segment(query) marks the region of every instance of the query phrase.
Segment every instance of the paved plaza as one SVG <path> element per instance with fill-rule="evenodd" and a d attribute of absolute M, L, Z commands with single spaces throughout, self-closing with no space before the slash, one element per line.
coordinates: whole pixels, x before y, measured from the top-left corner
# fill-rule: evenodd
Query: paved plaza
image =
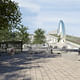
<path fill-rule="evenodd" d="M 36 54 L 29 54 L 26 52 L 27 53 L 16 54 L 12 56 L 4 56 L 0 57 L 0 80 L 80 80 L 80 61 L 74 61 L 68 60 L 56 55 L 50 54 L 45 54 L 47 53 L 43 54 L 44 53 Z"/>

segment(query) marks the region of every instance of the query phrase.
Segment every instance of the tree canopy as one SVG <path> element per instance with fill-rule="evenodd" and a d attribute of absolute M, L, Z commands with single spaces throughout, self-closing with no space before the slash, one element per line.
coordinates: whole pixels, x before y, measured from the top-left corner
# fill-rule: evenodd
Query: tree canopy
<path fill-rule="evenodd" d="M 34 35 L 34 39 L 33 43 L 36 44 L 41 44 L 45 43 L 45 34 L 44 36 L 45 31 L 39 28 L 40 29 L 38 29 L 34 32 L 35 34 Z"/>
<path fill-rule="evenodd" d="M 22 43 L 30 43 L 30 40 L 28 32 L 27 33 L 28 28 L 26 26 L 22 25 L 16 29 L 18 30 L 17 33 L 17 38 L 22 41 L 24 42 Z"/>
<path fill-rule="evenodd" d="M 16 38 L 16 36 L 15 32 L 12 31 L 12 30 L 17 28 L 21 23 L 21 14 L 18 4 L 16 2 L 9 0 L 0 0 L 0 41 L 2 41 L 13 40 L 14 38 L 13 39 L 14 35 L 13 37 L 14 34 Z"/>
<path fill-rule="evenodd" d="M 21 20 L 21 15 L 20 10 L 17 3 L 13 1 L 9 0 L 0 0 L 0 31 L 1 29 L 10 28 L 14 28 L 18 26 L 20 24 Z"/>

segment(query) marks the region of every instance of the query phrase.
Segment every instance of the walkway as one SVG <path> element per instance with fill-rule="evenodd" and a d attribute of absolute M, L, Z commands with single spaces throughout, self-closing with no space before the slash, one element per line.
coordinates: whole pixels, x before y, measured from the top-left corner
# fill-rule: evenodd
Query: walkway
<path fill-rule="evenodd" d="M 4 56 L 4 58 L 2 57 L 0 57 L 0 80 L 80 80 L 80 62 L 78 61 L 72 61 L 64 59 L 60 57 L 55 56 L 47 54 L 48 55 L 42 54 L 36 54 L 30 55 L 26 53 L 21 53 L 23 54 L 17 54 L 13 56 Z"/>

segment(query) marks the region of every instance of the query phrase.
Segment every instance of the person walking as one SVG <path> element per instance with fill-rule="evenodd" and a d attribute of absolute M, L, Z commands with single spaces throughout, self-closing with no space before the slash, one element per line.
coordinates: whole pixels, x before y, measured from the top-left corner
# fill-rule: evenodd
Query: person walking
<path fill-rule="evenodd" d="M 52 55 L 53 53 L 53 48 L 54 47 L 50 46 L 50 51 Z"/>

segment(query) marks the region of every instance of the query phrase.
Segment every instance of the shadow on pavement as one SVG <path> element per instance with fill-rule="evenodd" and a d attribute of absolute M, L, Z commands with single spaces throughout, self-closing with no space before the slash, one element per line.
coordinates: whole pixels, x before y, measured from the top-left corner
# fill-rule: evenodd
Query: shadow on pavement
<path fill-rule="evenodd" d="M 13 55 L 13 56 L 6 55 L 4 56 L 0 56 L 0 76 L 6 73 L 10 73 L 12 74 L 9 74 L 5 75 L 4 79 L 2 80 L 12 80 L 12 78 L 16 77 L 14 76 L 20 77 L 22 77 L 18 75 L 20 74 L 13 74 L 13 72 L 15 72 L 21 70 L 25 70 L 33 68 L 38 68 L 42 66 L 34 66 L 30 65 L 32 61 L 43 58 L 54 58 L 58 56 L 53 54 L 48 54 L 44 52 L 34 52 L 33 54 L 28 52 L 21 52 L 23 53 Z M 25 80 L 32 80 L 29 78 L 27 79 L 22 79 Z M 36 63 L 40 63 L 44 61 L 39 61 Z"/>

